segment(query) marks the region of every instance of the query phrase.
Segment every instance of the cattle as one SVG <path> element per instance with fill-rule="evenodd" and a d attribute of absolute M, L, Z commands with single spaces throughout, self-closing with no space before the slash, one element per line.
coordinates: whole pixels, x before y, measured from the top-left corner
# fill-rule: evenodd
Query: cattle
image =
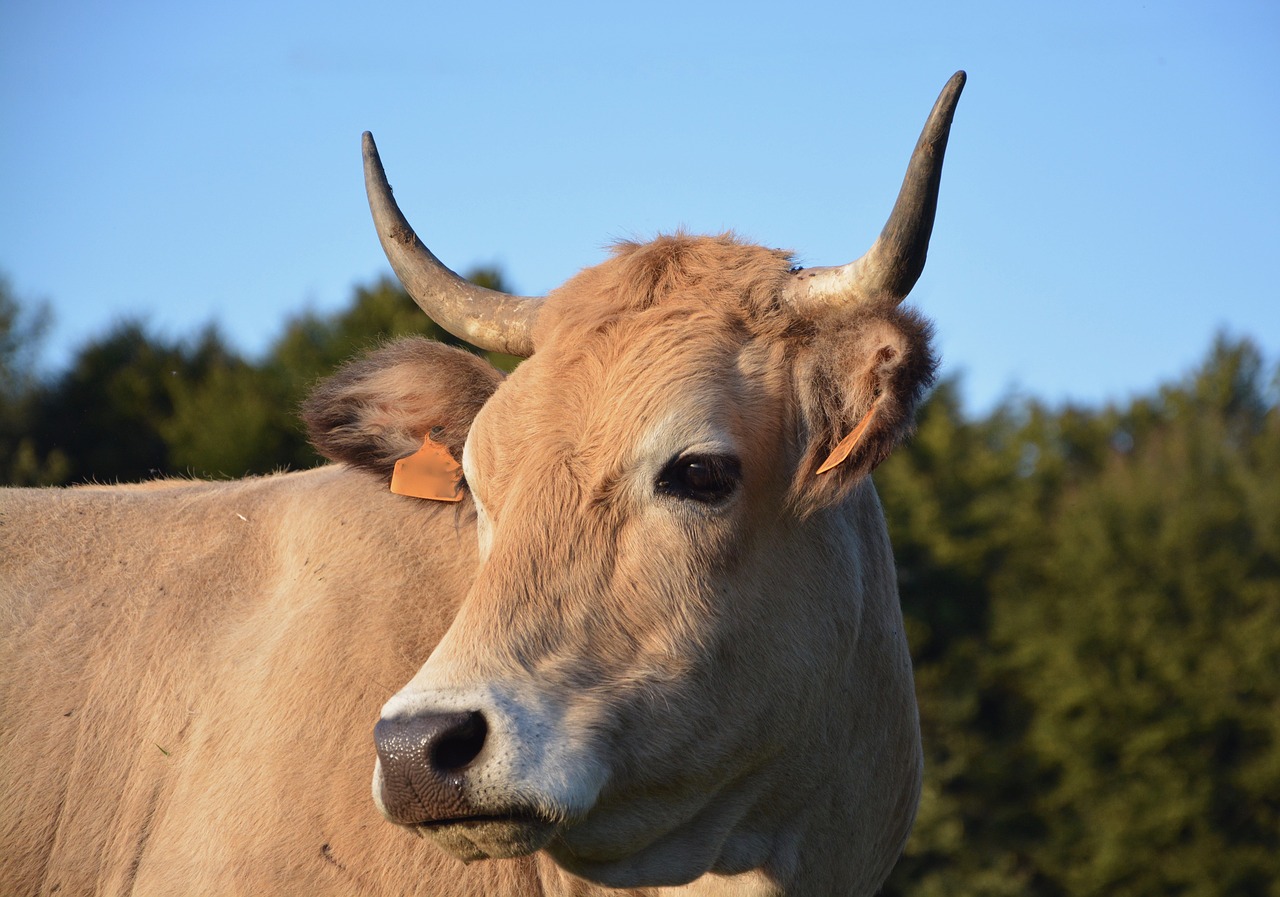
<path fill-rule="evenodd" d="M 845 266 L 797 269 L 788 254 L 725 235 L 629 242 L 544 297 L 514 297 L 469 286 L 427 251 L 394 203 L 372 137 L 364 135 L 366 181 L 376 227 L 393 268 L 418 303 L 446 328 L 484 348 L 529 357 L 507 377 L 476 355 L 427 341 L 394 342 L 347 366 L 316 390 L 303 412 L 315 446 L 334 463 L 317 469 L 230 482 L 167 481 L 157 486 L 6 491 L 0 501 L 0 779 L 0 882 L 9 894 L 589 895 L 615 888 L 635 895 L 872 895 L 885 880 L 909 835 L 921 789 L 922 759 L 917 705 L 886 526 L 869 474 L 911 429 L 914 410 L 936 369 L 928 322 L 901 303 L 920 274 L 931 233 L 945 145 L 965 75 L 956 73 L 929 115 L 889 221 L 867 254 Z"/>

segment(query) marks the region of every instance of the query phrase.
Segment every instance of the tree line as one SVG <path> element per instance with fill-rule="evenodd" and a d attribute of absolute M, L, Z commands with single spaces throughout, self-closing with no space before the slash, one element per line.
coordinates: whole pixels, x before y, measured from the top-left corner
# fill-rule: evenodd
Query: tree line
<path fill-rule="evenodd" d="M 245 358 L 211 326 L 192 338 L 166 340 L 135 320 L 126 320 L 80 348 L 66 369 L 46 379 L 35 375 L 32 349 L 47 326 L 47 313 L 23 307 L 0 283 L 0 483 L 11 485 L 58 485 L 124 482 L 167 476 L 229 478 L 311 467 L 323 461 L 307 443 L 296 411 L 311 388 L 344 361 L 386 340 L 416 334 L 456 345 L 465 345 L 426 317 L 391 278 L 357 288 L 348 307 L 332 314 L 304 313 L 292 317 L 260 361 Z M 495 290 L 504 286 L 497 269 L 481 268 L 468 273 L 472 281 Z M 486 353 L 499 366 L 509 370 L 517 359 Z"/>
<path fill-rule="evenodd" d="M 917 435 L 875 472 L 893 541 L 917 679 L 926 749 L 925 791 L 912 840 L 885 890 L 887 895 L 1272 895 L 1280 895 L 1280 371 L 1250 340 L 1218 337 L 1196 369 L 1145 394 L 1106 407 L 1050 406 L 1033 399 L 1011 399 L 982 416 L 965 414 L 958 381 L 944 380 L 921 410 Z M 128 321 L 82 347 L 65 370 L 39 378 L 31 352 L 46 321 L 0 288 L 0 480 L 16 486 L 125 481 L 168 475 L 226 477 L 312 466 L 320 461 L 305 441 L 295 411 L 310 386 L 348 357 L 382 340 L 412 333 L 457 343 L 424 316 L 393 281 L 358 288 L 348 308 L 331 315 L 296 315 L 260 360 L 248 360 L 211 329 L 185 340 L 165 340 Z M 497 271 L 479 271 L 472 279 L 501 290 Z"/>

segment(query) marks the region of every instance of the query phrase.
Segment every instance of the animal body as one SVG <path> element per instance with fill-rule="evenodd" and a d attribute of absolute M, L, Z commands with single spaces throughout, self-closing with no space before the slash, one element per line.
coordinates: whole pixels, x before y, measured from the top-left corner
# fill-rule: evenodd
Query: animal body
<path fill-rule="evenodd" d="M 964 77 L 959 73 L 945 88 L 924 129 L 890 221 L 869 253 L 845 267 L 796 270 L 787 254 L 722 237 L 670 236 L 628 245 L 542 299 L 505 296 L 466 285 L 427 251 L 395 207 L 371 138 L 365 137 L 366 178 L 376 225 L 392 264 L 416 300 L 446 327 L 482 346 L 530 357 L 507 378 L 476 356 L 422 340 L 394 343 L 348 366 L 316 391 L 304 412 L 314 443 L 335 465 L 239 482 L 6 491 L 0 501 L 0 890 L 13 894 L 586 895 L 617 888 L 633 894 L 874 894 L 896 861 L 913 822 L 922 777 L 919 726 L 890 546 L 869 473 L 910 429 L 914 407 L 936 368 L 925 321 L 899 305 L 923 266 L 949 127 Z M 457 503 L 418 499 L 388 490 L 395 463 L 428 444 L 465 471 Z"/>

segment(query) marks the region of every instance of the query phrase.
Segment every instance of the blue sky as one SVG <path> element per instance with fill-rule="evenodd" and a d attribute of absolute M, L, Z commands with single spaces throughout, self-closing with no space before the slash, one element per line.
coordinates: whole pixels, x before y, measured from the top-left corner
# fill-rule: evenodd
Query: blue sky
<path fill-rule="evenodd" d="M 433 251 L 457 270 L 497 262 L 519 292 L 542 293 L 603 256 L 610 241 L 673 230 L 734 231 L 762 243 L 794 249 L 804 264 L 839 264 L 862 254 L 886 218 L 915 138 L 937 91 L 956 68 L 970 73 L 952 136 L 928 267 L 911 300 L 936 319 L 946 373 L 962 373 L 969 405 L 980 411 L 1014 391 L 1055 402 L 1119 400 L 1181 374 L 1203 357 L 1216 331 L 1255 337 L 1273 361 L 1280 356 L 1280 294 L 1275 273 L 1280 227 L 1280 4 L 1269 2 L 885 3 L 470 3 L 94 3 L 50 1 L 0 4 L 0 271 L 21 300 L 49 300 L 56 318 L 43 357 L 52 369 L 113 322 L 134 315 L 169 337 L 189 335 L 212 320 L 245 352 L 262 352 L 293 312 L 341 308 L 355 287 L 387 272 L 363 199 L 358 136 L 373 130 L 401 205 Z"/>

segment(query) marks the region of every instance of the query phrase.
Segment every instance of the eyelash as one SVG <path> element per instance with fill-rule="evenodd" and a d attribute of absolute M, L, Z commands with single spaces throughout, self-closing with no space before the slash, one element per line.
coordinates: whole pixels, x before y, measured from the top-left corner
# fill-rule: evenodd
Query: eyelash
<path fill-rule="evenodd" d="M 666 496 L 702 504 L 715 504 L 727 500 L 736 490 L 741 480 L 741 463 L 733 456 L 690 454 L 677 457 L 668 462 L 655 482 L 655 491 Z"/>

